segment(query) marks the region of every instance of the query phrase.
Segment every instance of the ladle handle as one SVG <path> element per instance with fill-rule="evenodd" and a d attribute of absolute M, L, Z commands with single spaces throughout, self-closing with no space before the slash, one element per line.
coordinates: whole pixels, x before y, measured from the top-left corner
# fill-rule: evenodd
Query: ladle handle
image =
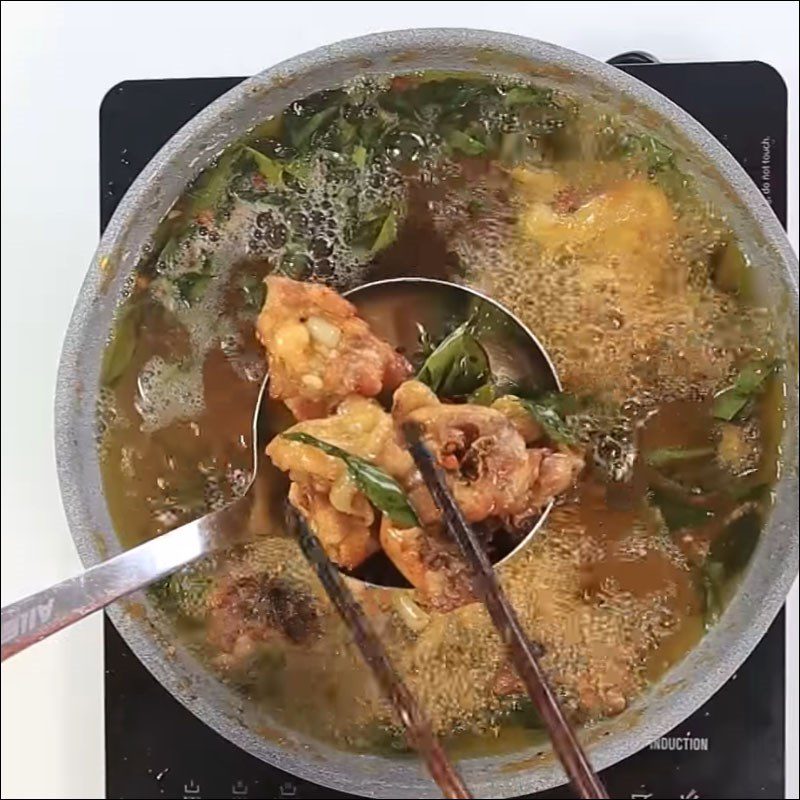
<path fill-rule="evenodd" d="M 213 548 L 218 530 L 214 520 L 223 512 L 217 512 L 177 528 L 92 567 L 80 574 L 2 608 L 2 661 L 126 595 L 146 586 L 199 558 Z"/>

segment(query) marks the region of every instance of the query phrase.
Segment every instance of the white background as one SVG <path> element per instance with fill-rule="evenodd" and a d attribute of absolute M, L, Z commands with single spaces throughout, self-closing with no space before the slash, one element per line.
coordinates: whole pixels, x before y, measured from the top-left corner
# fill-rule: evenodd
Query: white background
<path fill-rule="evenodd" d="M 796 251 L 798 235 L 798 3 L 528 2 L 193 2 L 2 3 L 2 490 L 2 602 L 69 576 L 80 568 L 63 515 L 56 479 L 53 446 L 53 392 L 60 348 L 73 303 L 98 237 L 98 107 L 106 90 L 123 79 L 249 75 L 290 56 L 337 39 L 383 30 L 415 27 L 458 26 L 502 30 L 551 41 L 602 60 L 631 49 L 645 49 L 664 61 L 763 60 L 777 68 L 789 86 L 790 165 L 789 230 Z M 15 658 L 2 668 L 2 797 L 103 797 L 101 620 L 97 616 Z M 789 798 L 797 798 L 797 638 L 793 638 L 788 666 L 792 696 L 789 705 Z M 795 584 L 790 625 L 797 630 L 797 588 Z M 742 735 L 747 735 L 746 709 L 742 709 Z"/>

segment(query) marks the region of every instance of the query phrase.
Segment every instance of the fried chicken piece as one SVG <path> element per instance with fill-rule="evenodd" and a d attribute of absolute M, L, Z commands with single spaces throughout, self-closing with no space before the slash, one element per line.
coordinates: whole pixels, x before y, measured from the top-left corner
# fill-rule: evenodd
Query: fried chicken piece
<path fill-rule="evenodd" d="M 426 604 L 444 613 L 474 601 L 469 569 L 458 552 L 455 544 L 447 540 L 438 526 L 399 528 L 384 515 L 381 523 L 380 542 L 385 553 L 407 580 L 418 590 L 421 600 Z"/>
<path fill-rule="evenodd" d="M 361 506 L 360 513 L 349 513 L 338 510 L 330 501 L 330 494 L 312 488 L 309 484 L 293 483 L 290 488 L 288 501 L 304 515 L 332 561 L 344 568 L 350 570 L 354 569 L 379 549 L 378 539 L 372 533 L 371 526 L 374 516 L 371 506 L 362 493 L 356 492 L 350 504 L 354 511 L 356 505 Z"/>
<path fill-rule="evenodd" d="M 270 373 L 269 389 L 271 398 L 283 400 L 298 420 L 322 417 L 334 410 L 344 398 L 353 394 L 372 398 L 385 390 L 392 390 L 411 373 L 408 361 L 387 343 L 374 335 L 351 303 L 329 288 L 319 284 L 297 282 L 285 277 L 270 276 L 266 279 L 267 297 L 257 323 L 257 336 L 267 351 Z"/>
<path fill-rule="evenodd" d="M 394 396 L 393 415 L 399 424 L 409 421 L 421 425 L 423 439 L 447 473 L 451 490 L 467 520 L 474 523 L 492 517 L 517 522 L 538 512 L 557 495 L 569 488 L 583 467 L 583 458 L 569 451 L 555 451 L 549 447 L 527 447 L 518 420 L 511 419 L 498 408 L 467 404 L 442 404 L 431 390 L 416 381 L 408 381 L 400 386 Z"/>
<path fill-rule="evenodd" d="M 218 664 L 228 670 L 245 666 L 259 650 L 259 646 L 277 638 L 284 638 L 295 644 L 306 644 L 320 633 L 319 612 L 312 598 L 283 580 L 264 575 L 253 574 L 241 576 L 228 575 L 219 580 L 208 599 L 209 611 L 206 631 L 209 644 L 219 651 Z"/>
<path fill-rule="evenodd" d="M 331 559 L 346 569 L 354 569 L 378 549 L 377 535 L 371 531 L 376 516 L 373 507 L 354 482 L 343 459 L 325 453 L 317 447 L 278 436 L 268 446 L 267 453 L 277 468 L 288 473 L 292 483 L 288 499 L 305 517 L 319 538 Z M 399 445 L 392 418 L 376 401 L 352 395 L 341 403 L 336 413 L 329 417 L 299 422 L 285 433 L 304 433 L 376 465 L 402 482 L 414 471 L 413 461 L 407 451 Z"/>

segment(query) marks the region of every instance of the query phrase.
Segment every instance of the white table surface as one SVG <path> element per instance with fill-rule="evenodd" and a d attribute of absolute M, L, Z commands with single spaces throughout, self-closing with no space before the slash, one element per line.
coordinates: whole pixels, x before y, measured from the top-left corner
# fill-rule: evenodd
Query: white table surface
<path fill-rule="evenodd" d="M 789 232 L 796 251 L 798 239 L 798 4 L 794 2 L 687 3 L 553 2 L 184 2 L 2 2 L 2 406 L 2 599 L 4 603 L 70 575 L 79 569 L 60 503 L 53 451 L 53 393 L 60 348 L 73 303 L 98 237 L 98 106 L 106 90 L 123 79 L 247 75 L 302 51 L 349 36 L 397 28 L 451 26 L 505 30 L 558 43 L 602 60 L 630 49 L 644 49 L 664 61 L 763 60 L 778 68 L 789 86 L 790 165 Z M 2 666 L 2 798 L 102 798 L 104 789 L 101 620 L 97 615 Z M 798 659 L 796 633 L 789 648 L 788 797 L 797 798 Z M 790 626 L 797 631 L 797 584 L 790 604 Z"/>

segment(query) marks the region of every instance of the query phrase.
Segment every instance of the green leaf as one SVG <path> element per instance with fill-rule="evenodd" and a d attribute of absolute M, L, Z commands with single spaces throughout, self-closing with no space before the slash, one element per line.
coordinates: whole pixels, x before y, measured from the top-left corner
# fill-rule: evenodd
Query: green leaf
<path fill-rule="evenodd" d="M 512 165 L 518 163 L 523 160 L 527 142 L 524 133 L 516 131 L 506 132 L 501 134 L 498 155 L 499 160 L 506 165 Z"/>
<path fill-rule="evenodd" d="M 241 148 L 233 147 L 222 154 L 216 165 L 206 172 L 203 177 L 201 186 L 194 187 L 187 193 L 190 200 L 188 211 L 189 217 L 194 217 L 206 210 L 216 210 L 227 197 L 235 165 L 241 154 Z"/>
<path fill-rule="evenodd" d="M 757 509 L 753 509 L 736 519 L 714 539 L 701 569 L 701 579 L 704 595 L 704 621 L 707 629 L 718 621 L 723 607 L 723 590 L 724 584 L 742 570 L 748 564 L 759 539 L 761 523 L 761 516 Z"/>
<path fill-rule="evenodd" d="M 359 169 L 363 169 L 365 166 L 367 158 L 367 149 L 362 145 L 357 145 L 353 150 L 351 157 L 352 161 Z"/>
<path fill-rule="evenodd" d="M 294 160 L 286 163 L 283 165 L 284 171 L 295 179 L 304 186 L 307 184 L 311 173 L 311 164 L 307 161 Z"/>
<path fill-rule="evenodd" d="M 498 397 L 497 389 L 493 382 L 487 382 L 472 392 L 467 399 L 467 403 L 489 407 Z"/>
<path fill-rule="evenodd" d="M 655 173 L 675 165 L 675 155 L 672 149 L 650 134 L 627 134 L 623 136 L 622 148 L 626 155 L 642 157 L 649 172 Z"/>
<path fill-rule="evenodd" d="M 734 389 L 744 394 L 751 394 L 759 389 L 766 379 L 779 366 L 777 361 L 766 362 L 765 360 L 758 362 L 752 362 L 744 366 L 737 377 Z"/>
<path fill-rule="evenodd" d="M 453 130 L 447 136 L 447 142 L 452 149 L 460 152 L 468 156 L 479 156 L 483 154 L 487 151 L 486 145 L 480 141 L 459 130 Z"/>
<path fill-rule="evenodd" d="M 750 362 L 742 368 L 737 377 L 733 386 L 720 392 L 715 396 L 712 412 L 715 418 L 727 421 L 732 421 L 738 416 L 753 397 L 758 394 L 767 378 L 778 368 L 779 364 L 778 360 L 768 361 L 763 361 Z"/>
<path fill-rule="evenodd" d="M 396 758 L 400 755 L 410 754 L 414 752 L 408 742 L 403 728 L 388 725 L 381 722 L 375 722 L 358 728 L 358 734 L 347 735 L 345 742 L 350 749 L 356 752 L 374 754 Z"/>
<path fill-rule="evenodd" d="M 534 87 L 518 86 L 510 89 L 504 96 L 504 104 L 509 107 L 524 105 L 543 106 L 551 105 L 552 97 L 552 91 L 548 89 L 543 89 Z"/>
<path fill-rule="evenodd" d="M 674 165 L 672 167 L 661 169 L 654 171 L 651 167 L 650 172 L 667 196 L 675 200 L 685 196 L 686 192 L 692 185 L 692 179 Z"/>
<path fill-rule="evenodd" d="M 664 447 L 652 451 L 646 455 L 645 460 L 650 466 L 657 467 L 676 462 L 701 458 L 714 455 L 715 449 L 710 447 L 698 448 L 668 447 Z"/>
<path fill-rule="evenodd" d="M 171 236 L 167 241 L 160 252 L 156 261 L 156 268 L 159 273 L 163 273 L 171 269 L 178 254 L 179 250 L 179 241 L 177 237 Z"/>
<path fill-rule="evenodd" d="M 344 462 L 360 491 L 380 510 L 386 514 L 395 524 L 406 527 L 418 526 L 419 521 L 402 488 L 389 474 L 365 460 L 348 453 L 344 450 L 303 432 L 282 434 L 283 438 L 316 447 L 331 456 L 339 458 Z"/>
<path fill-rule="evenodd" d="M 280 138 L 283 126 L 283 115 L 279 114 L 268 117 L 254 128 L 251 133 L 251 138 L 256 141 L 271 140 L 276 140 Z"/>
<path fill-rule="evenodd" d="M 492 379 L 475 390 L 467 397 L 467 402 L 479 405 L 488 406 L 500 397 L 509 397 L 515 399 L 537 422 L 552 441 L 571 446 L 576 445 L 579 441 L 577 433 L 566 417 L 571 412 L 577 410 L 575 406 L 577 400 L 572 395 L 552 392 L 545 393 L 536 398 L 527 398 L 517 394 L 519 387 L 512 382 Z"/>
<path fill-rule="evenodd" d="M 174 283 L 183 302 L 190 306 L 201 299 L 207 288 L 214 276 L 206 272 L 189 272 L 181 275 L 174 279 Z"/>
<path fill-rule="evenodd" d="M 107 345 L 103 354 L 100 376 L 102 385 L 113 386 L 119 378 L 123 375 L 134 356 L 138 341 L 138 335 L 142 317 L 142 307 L 140 302 L 133 302 L 127 304 L 119 311 L 111 340 Z"/>
<path fill-rule="evenodd" d="M 376 149 L 380 148 L 381 141 L 386 132 L 387 122 L 386 115 L 380 113 L 361 120 L 359 130 L 359 141 L 366 147 L 370 149 Z"/>
<path fill-rule="evenodd" d="M 759 538 L 761 525 L 761 513 L 755 508 L 729 524 L 726 529 L 714 539 L 708 554 L 708 560 L 723 564 L 727 578 L 739 572 L 746 566 L 757 544 Z"/>
<path fill-rule="evenodd" d="M 396 210 L 393 208 L 388 212 L 383 221 L 376 237 L 372 245 L 369 250 L 369 255 L 374 255 L 392 244 L 397 238 L 398 227 Z"/>
<path fill-rule="evenodd" d="M 522 397 L 523 389 L 518 382 L 506 376 L 502 375 L 498 376 L 493 374 L 486 383 L 479 387 L 468 396 L 467 402 L 474 404 L 487 406 L 492 404 L 496 400 L 502 397 L 511 396 L 518 400 Z"/>
<path fill-rule="evenodd" d="M 418 340 L 420 351 L 420 356 L 423 360 L 428 358 L 434 351 L 436 349 L 429 333 L 425 327 L 421 323 L 417 322 L 416 325 L 418 333 Z"/>
<path fill-rule="evenodd" d="M 736 242 L 729 239 L 711 258 L 711 272 L 715 284 L 724 291 L 737 294 L 748 289 L 749 263 Z"/>
<path fill-rule="evenodd" d="M 247 275 L 244 279 L 242 285 L 242 289 L 247 307 L 252 309 L 259 310 L 263 307 L 266 296 L 266 285 L 264 280 L 255 275 Z"/>
<path fill-rule="evenodd" d="M 680 197 L 691 184 L 691 179 L 682 171 L 677 166 L 674 150 L 650 134 L 640 134 L 624 133 L 619 136 L 617 144 L 612 146 L 610 155 L 618 154 L 634 160 L 647 172 L 649 177 L 659 184 L 668 196 L 675 198 Z M 612 141 L 618 137 L 612 135 Z"/>
<path fill-rule="evenodd" d="M 645 154 L 649 170 L 654 171 L 659 171 L 668 167 L 674 166 L 675 155 L 673 150 L 654 137 L 649 135 L 643 135 L 639 138 L 641 151 Z"/>
<path fill-rule="evenodd" d="M 198 622 L 202 622 L 209 612 L 208 599 L 213 587 L 213 581 L 209 573 L 194 569 L 180 571 L 172 575 L 168 580 L 167 589 L 178 612 L 186 618 Z"/>
<path fill-rule="evenodd" d="M 352 123 L 340 117 L 338 121 L 339 131 L 340 131 L 339 142 L 340 147 L 344 150 L 348 149 L 358 135 L 358 128 Z"/>
<path fill-rule="evenodd" d="M 327 125 L 339 113 L 340 105 L 337 103 L 321 110 L 310 117 L 301 125 L 297 128 L 290 131 L 290 139 L 291 143 L 298 151 L 302 151 L 307 144 L 309 144 L 315 133 Z"/>
<path fill-rule="evenodd" d="M 402 209 L 398 207 L 378 207 L 362 209 L 358 215 L 358 221 L 353 232 L 347 239 L 353 251 L 364 258 L 370 258 L 393 243 L 398 235 L 398 221 Z"/>
<path fill-rule="evenodd" d="M 471 198 L 467 205 L 467 212 L 472 217 L 478 217 L 486 210 L 487 204 L 482 200 L 478 198 Z"/>
<path fill-rule="evenodd" d="M 259 172 L 269 184 L 278 187 L 284 187 L 283 176 L 284 168 L 281 163 L 265 155 L 259 151 L 251 147 L 245 147 L 244 152 L 252 158 Z"/>
<path fill-rule="evenodd" d="M 312 265 L 310 258 L 306 253 L 298 249 L 291 249 L 287 247 L 286 251 L 283 256 L 281 262 L 274 272 L 296 280 L 303 280 L 309 277 Z"/>
<path fill-rule="evenodd" d="M 517 702 L 512 710 L 510 710 L 503 720 L 504 724 L 530 730 L 545 730 L 546 727 L 541 717 L 533 703 L 529 698 L 525 697 Z"/>
<path fill-rule="evenodd" d="M 565 418 L 559 407 L 562 403 L 557 394 L 548 394 L 536 399 L 518 398 L 520 402 L 540 425 L 551 440 L 566 445 L 575 445 L 578 441 L 576 434 Z"/>
<path fill-rule="evenodd" d="M 714 418 L 730 421 L 735 419 L 748 403 L 750 399 L 748 395 L 744 395 L 737 391 L 733 388 L 729 388 L 716 395 L 714 399 L 713 414 Z"/>
<path fill-rule="evenodd" d="M 472 321 L 468 320 L 453 331 L 426 359 L 417 375 L 417 379 L 429 386 L 437 395 L 449 398 L 467 396 L 484 383 L 489 374 L 489 361 L 486 352 L 471 332 Z"/>
<path fill-rule="evenodd" d="M 662 490 L 651 488 L 651 498 L 654 504 L 658 507 L 669 530 L 673 531 L 702 526 L 713 518 L 713 513 L 703 508 L 687 504 L 674 496 Z"/>

